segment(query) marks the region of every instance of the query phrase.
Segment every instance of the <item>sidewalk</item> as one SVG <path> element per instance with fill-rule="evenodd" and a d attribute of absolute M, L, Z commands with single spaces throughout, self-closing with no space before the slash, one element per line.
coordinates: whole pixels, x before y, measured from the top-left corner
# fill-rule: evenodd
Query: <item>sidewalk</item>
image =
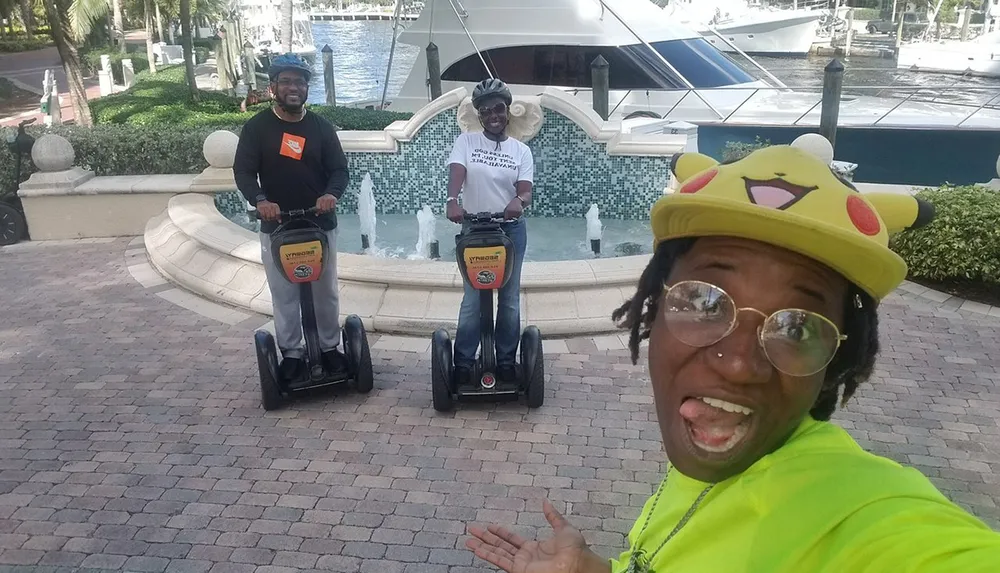
<path fill-rule="evenodd" d="M 41 86 L 45 70 L 50 69 L 54 71 L 62 100 L 62 119 L 64 123 L 75 120 L 70 100 L 67 81 L 58 52 L 54 46 L 34 51 L 0 55 L 0 76 L 10 80 L 20 89 L 34 93 L 40 98 L 42 94 Z M 32 105 L 13 114 L 0 119 L 0 126 L 15 126 L 23 120 L 34 117 L 37 124 L 42 124 L 45 115 L 41 113 L 39 100 Z M 101 96 L 97 77 L 83 79 L 88 99 L 95 99 Z"/>
<path fill-rule="evenodd" d="M 0 54 L 0 77 L 10 80 L 19 88 L 36 94 L 38 98 L 28 106 L 11 113 L 0 113 L 0 126 L 15 126 L 23 120 L 34 117 L 37 125 L 43 123 L 44 117 L 40 110 L 41 87 L 46 68 L 54 70 L 62 102 L 62 122 L 67 123 L 75 120 L 70 100 L 66 77 L 59 54 L 55 46 L 39 50 L 9 54 Z M 83 78 L 88 100 L 96 99 L 101 97 L 98 77 Z M 131 44 L 145 44 L 145 30 L 127 31 L 125 42 Z M 120 90 L 122 86 L 115 86 L 116 90 Z"/>
<path fill-rule="evenodd" d="M 0 382 L 5 388 L 0 435 L 0 570 L 70 573 L 72 567 L 134 571 L 274 573 L 317 571 L 397 573 L 489 573 L 464 547 L 467 524 L 501 522 L 530 537 L 547 530 L 538 500 L 547 497 L 557 504 L 603 556 L 617 555 L 626 545 L 625 535 L 662 473 L 665 460 L 643 361 L 633 367 L 625 350 L 603 350 L 584 338 L 567 340 L 562 351 L 546 352 L 546 403 L 536 411 L 517 404 L 466 404 L 449 415 L 432 410 L 426 338 L 415 352 L 398 337 L 370 334 L 376 388 L 367 397 L 345 389 L 305 398 L 275 412 L 263 412 L 251 336 L 270 318 L 258 315 L 231 321 L 234 312 L 212 313 L 184 302 L 189 298 L 149 268 L 142 237 L 58 242 L 28 242 L 0 249 L 0 265 L 6 273 L 0 308 L 10 309 L 0 333 Z M 883 347 L 875 376 L 834 419 L 868 450 L 922 470 L 948 497 L 1000 529 L 1000 437 L 996 319 L 966 317 L 900 291 L 879 307 Z"/>

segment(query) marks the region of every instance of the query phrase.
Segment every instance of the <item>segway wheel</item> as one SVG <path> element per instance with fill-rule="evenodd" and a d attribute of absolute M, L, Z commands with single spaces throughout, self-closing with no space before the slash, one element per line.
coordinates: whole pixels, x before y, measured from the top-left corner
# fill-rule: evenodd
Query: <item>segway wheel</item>
<path fill-rule="evenodd" d="M 374 376 L 369 344 L 363 322 L 358 315 L 349 315 L 345 322 L 342 335 L 351 370 L 353 374 L 357 391 L 363 394 L 371 392 L 374 385 Z"/>
<path fill-rule="evenodd" d="M 528 326 L 521 335 L 520 350 L 523 378 L 523 390 L 526 395 L 527 404 L 529 408 L 537 408 L 542 406 L 544 401 L 544 363 L 542 337 L 539 329 L 535 326 Z"/>
<path fill-rule="evenodd" d="M 258 363 L 261 395 L 261 403 L 264 409 L 268 411 L 280 408 L 283 402 L 278 377 L 278 363 L 276 347 L 273 335 L 265 330 L 260 330 L 255 333 L 254 339 Z"/>
<path fill-rule="evenodd" d="M 0 202 L 0 246 L 13 245 L 22 239 L 24 235 L 26 227 L 24 218 L 20 212 L 12 206 L 4 202 Z"/>
<path fill-rule="evenodd" d="M 451 339 L 445 329 L 439 329 L 433 333 L 431 349 L 432 383 L 432 395 L 434 410 L 441 412 L 449 411 L 454 407 L 453 389 L 454 371 Z"/>

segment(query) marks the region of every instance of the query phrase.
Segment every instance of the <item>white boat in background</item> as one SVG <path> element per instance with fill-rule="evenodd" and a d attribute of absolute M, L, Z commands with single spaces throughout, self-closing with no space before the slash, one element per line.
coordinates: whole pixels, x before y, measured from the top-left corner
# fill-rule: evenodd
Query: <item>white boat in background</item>
<path fill-rule="evenodd" d="M 661 9 L 646 0 L 428 0 L 419 17 L 397 39 L 420 50 L 398 95 L 389 98 L 386 110 L 414 112 L 431 101 L 425 48 L 430 41 L 438 46 L 443 93 L 463 86 L 470 92 L 478 81 L 495 76 L 507 82 L 515 94 L 533 97 L 549 86 L 562 89 L 592 105 L 591 64 L 599 54 L 610 63 L 610 119 L 647 118 L 646 121 L 678 121 L 697 125 L 790 126 L 809 129 L 820 124 L 821 92 L 817 89 L 790 89 L 763 68 L 758 69 L 770 82 L 758 79 L 692 29 L 663 19 Z M 1000 129 L 1000 110 L 996 106 L 950 103 L 906 97 L 855 96 L 845 92 L 838 117 L 840 126 L 960 129 Z M 379 102 L 359 102 L 355 105 L 379 105 Z"/>
<path fill-rule="evenodd" d="M 965 42 L 957 41 L 923 41 L 901 44 L 897 60 L 897 68 L 914 69 L 921 71 L 1000 78 L 1000 31 L 995 31 Z"/>
<path fill-rule="evenodd" d="M 270 53 L 281 53 L 285 51 L 280 43 L 281 35 L 281 0 L 239 0 L 239 5 L 246 24 L 247 39 L 252 43 L 257 54 Z M 309 10 L 304 0 L 294 0 L 292 40 L 292 51 L 306 59 L 314 60 L 317 52 L 313 36 Z"/>
<path fill-rule="evenodd" d="M 672 0 L 662 11 L 668 21 L 684 24 L 696 30 L 713 45 L 724 52 L 737 53 L 733 46 L 745 53 L 753 55 L 806 57 L 816 41 L 823 11 L 808 9 L 770 9 L 759 6 L 751 6 L 744 0 Z"/>

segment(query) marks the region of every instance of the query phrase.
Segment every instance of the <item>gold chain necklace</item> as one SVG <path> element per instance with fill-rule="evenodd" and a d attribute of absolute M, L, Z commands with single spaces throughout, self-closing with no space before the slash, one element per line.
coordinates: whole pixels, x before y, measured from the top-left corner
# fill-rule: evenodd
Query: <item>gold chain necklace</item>
<path fill-rule="evenodd" d="M 660 550 L 685 526 L 715 484 L 711 484 L 702 491 L 675 527 L 651 555 L 647 558 L 644 550 L 638 548 L 634 549 L 624 573 L 655 573 L 651 568 L 651 563 Z M 669 478 L 671 469 L 669 466 L 665 477 L 657 491 L 652 506 L 643 526 L 636 538 L 637 544 L 648 526 L 663 491 Z"/>
<path fill-rule="evenodd" d="M 302 113 L 299 118 L 293 121 L 286 120 L 279 115 L 276 108 L 272 107 L 272 111 L 276 117 L 284 121 L 292 123 L 296 123 L 301 122 L 304 118 L 306 114 L 306 110 L 304 107 Z"/>

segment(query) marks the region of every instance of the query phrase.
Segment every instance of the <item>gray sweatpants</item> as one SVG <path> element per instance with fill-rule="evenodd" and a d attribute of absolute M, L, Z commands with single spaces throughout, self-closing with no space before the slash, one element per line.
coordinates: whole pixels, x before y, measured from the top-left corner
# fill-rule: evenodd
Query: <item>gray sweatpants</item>
<path fill-rule="evenodd" d="M 299 285 L 289 282 L 280 268 L 276 266 L 270 250 L 270 235 L 259 233 L 261 244 L 261 256 L 272 298 L 276 339 L 277 345 L 283 357 L 302 359 L 305 355 L 299 297 Z M 320 278 L 312 283 L 314 304 L 321 352 L 325 352 L 336 348 L 340 343 L 339 298 L 337 275 L 337 229 L 326 232 L 330 250 L 325 268 Z"/>

